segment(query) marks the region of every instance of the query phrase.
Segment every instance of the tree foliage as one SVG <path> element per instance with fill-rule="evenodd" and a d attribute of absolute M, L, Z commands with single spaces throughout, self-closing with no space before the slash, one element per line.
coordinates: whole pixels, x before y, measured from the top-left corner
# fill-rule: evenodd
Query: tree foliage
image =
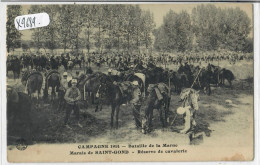
<path fill-rule="evenodd" d="M 155 31 L 155 48 L 158 50 L 168 50 L 166 51 L 174 50 L 181 51 L 190 50 L 191 48 L 193 37 L 192 29 L 191 24 L 191 20 L 190 16 L 187 12 L 183 11 L 179 14 L 174 12 L 171 9 L 168 14 L 164 17 L 163 24 L 159 29 Z"/>
<path fill-rule="evenodd" d="M 60 46 L 64 49 L 64 53 L 68 49 L 78 52 L 82 48 L 87 48 L 89 54 L 91 49 L 100 53 L 114 50 L 118 52 L 125 51 L 132 52 L 133 50 L 137 50 L 141 47 L 151 48 L 152 41 L 152 31 L 154 30 L 155 26 L 152 13 L 149 11 L 142 11 L 138 5 L 125 5 L 117 4 L 115 5 L 51 5 L 31 6 L 29 13 L 41 12 L 52 13 L 49 14 L 51 22 L 48 26 L 40 28 L 34 30 L 32 37 L 38 49 L 43 48 L 47 48 L 52 50 Z"/>
<path fill-rule="evenodd" d="M 170 10 L 164 18 L 163 25 L 155 31 L 155 43 L 154 45 L 157 50 L 163 50 L 172 51 L 170 50 L 182 51 L 194 49 L 199 50 L 209 50 L 226 49 L 234 51 L 247 51 L 250 49 L 248 36 L 250 32 L 250 20 L 245 12 L 238 8 L 218 8 L 214 5 L 200 5 L 192 9 L 191 15 L 183 11 L 180 13 L 176 13 Z"/>
<path fill-rule="evenodd" d="M 79 52 L 79 49 L 87 49 L 89 54 L 91 50 L 99 53 L 112 51 L 119 52 L 137 53 L 144 49 L 148 50 L 154 48 L 160 51 L 177 51 L 182 52 L 194 49 L 199 50 L 209 50 L 226 49 L 234 51 L 248 51 L 252 50 L 252 41 L 248 37 L 250 33 L 250 20 L 245 12 L 238 8 L 218 8 L 213 5 L 199 5 L 194 8 L 190 14 L 186 11 L 177 12 L 170 10 L 164 17 L 162 25 L 156 29 L 152 12 L 142 10 L 139 5 L 105 4 L 103 5 L 32 5 L 27 13 L 31 14 L 45 12 L 49 14 L 50 18 L 50 23 L 48 26 L 34 29 L 32 35 L 33 46 L 39 49 L 48 49 L 53 50 L 57 48 L 62 48 L 64 52 L 68 51 Z M 13 5 L 8 7 L 7 36 L 7 46 L 8 50 L 20 47 L 20 40 L 21 34 L 15 29 L 13 21 L 16 16 L 20 15 L 21 7 Z"/>
<path fill-rule="evenodd" d="M 17 16 L 21 15 L 21 6 L 19 5 L 9 5 L 7 9 L 7 20 L 6 24 L 7 40 L 6 38 L 7 51 L 10 52 L 10 50 L 14 50 L 15 48 L 19 48 L 21 45 L 21 33 L 16 29 L 14 24 L 14 20 Z"/>

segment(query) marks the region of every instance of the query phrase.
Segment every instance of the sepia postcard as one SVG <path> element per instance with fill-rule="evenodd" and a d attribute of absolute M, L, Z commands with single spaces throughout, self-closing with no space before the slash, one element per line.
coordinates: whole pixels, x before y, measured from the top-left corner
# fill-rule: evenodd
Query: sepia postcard
<path fill-rule="evenodd" d="M 7 161 L 13 163 L 38 162 L 145 162 L 222 161 L 254 161 L 254 38 L 253 3 L 181 3 L 139 4 L 76 4 L 6 5 L 6 81 Z"/>

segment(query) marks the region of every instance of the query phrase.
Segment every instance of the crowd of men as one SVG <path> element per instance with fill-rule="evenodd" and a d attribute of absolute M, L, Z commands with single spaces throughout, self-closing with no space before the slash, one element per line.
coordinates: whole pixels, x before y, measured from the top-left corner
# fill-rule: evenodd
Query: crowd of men
<path fill-rule="evenodd" d="M 62 53 L 59 55 L 44 54 L 40 52 L 34 54 L 30 53 L 24 53 L 20 56 L 14 55 L 9 55 L 7 58 L 7 70 L 17 70 L 19 65 L 22 68 L 28 68 L 35 69 L 40 71 L 44 69 L 58 69 L 62 64 L 66 70 L 72 70 L 77 64 L 81 68 L 82 66 L 85 67 L 95 64 L 99 69 L 103 64 L 110 68 L 114 68 L 120 71 L 124 71 L 132 65 L 137 65 L 139 64 L 145 66 L 149 63 L 152 63 L 158 66 L 175 64 L 177 65 L 184 64 L 186 61 L 190 64 L 198 63 L 199 65 L 203 62 L 207 63 L 215 61 L 221 61 L 226 60 L 233 64 L 238 61 L 245 60 L 252 60 L 253 58 L 252 53 L 234 52 L 230 52 L 225 52 L 200 53 L 192 52 L 188 52 L 172 54 L 164 53 L 151 55 L 146 53 L 140 54 L 116 53 L 105 53 L 99 54 L 94 52 L 90 54 L 83 53 Z"/>

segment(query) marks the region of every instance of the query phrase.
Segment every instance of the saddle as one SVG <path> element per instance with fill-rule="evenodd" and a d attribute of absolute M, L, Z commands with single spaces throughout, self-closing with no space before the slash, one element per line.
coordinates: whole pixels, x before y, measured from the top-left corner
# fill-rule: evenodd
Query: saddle
<path fill-rule="evenodd" d="M 157 96 L 158 100 L 162 100 L 164 98 L 162 97 L 167 95 L 169 90 L 167 85 L 164 83 L 159 83 L 157 84 L 150 84 L 148 88 L 148 92 L 152 92 L 150 91 L 155 90 L 155 92 Z"/>
<path fill-rule="evenodd" d="M 46 80 L 53 74 L 55 73 L 56 74 L 60 75 L 60 73 L 56 70 L 51 70 L 47 72 L 46 76 Z"/>
<path fill-rule="evenodd" d="M 121 92 L 123 97 L 127 97 L 129 94 L 130 92 L 131 94 L 132 88 L 132 83 L 129 81 L 123 81 L 125 82 L 116 83 L 116 84 L 119 88 Z"/>
<path fill-rule="evenodd" d="M 42 74 L 38 71 L 32 71 L 28 72 L 28 74 L 26 76 L 26 80 L 25 78 L 26 82 L 30 76 L 34 75 L 38 75 L 42 76 Z"/>

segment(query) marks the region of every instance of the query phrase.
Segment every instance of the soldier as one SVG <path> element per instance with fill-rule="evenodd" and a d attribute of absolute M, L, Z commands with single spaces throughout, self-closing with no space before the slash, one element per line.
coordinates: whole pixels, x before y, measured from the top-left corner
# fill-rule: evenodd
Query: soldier
<path fill-rule="evenodd" d="M 59 102 L 58 111 L 61 110 L 63 110 L 65 105 L 64 102 L 65 104 L 64 96 L 66 92 L 66 91 L 68 88 L 68 82 L 67 78 L 68 74 L 69 73 L 65 72 L 63 73 L 63 77 L 61 78 L 59 90 Z"/>
<path fill-rule="evenodd" d="M 76 115 L 77 125 L 82 128 L 82 126 L 79 122 L 79 109 L 78 102 L 81 98 L 81 94 L 79 90 L 76 86 L 77 82 L 77 79 L 72 79 L 72 86 L 69 88 L 67 90 L 65 94 L 64 99 L 65 99 L 67 104 L 66 105 L 66 114 L 64 123 L 66 127 L 70 129 L 68 122 L 70 115 L 72 111 L 73 109 Z"/>
<path fill-rule="evenodd" d="M 187 133 L 191 128 L 191 126 L 195 126 L 196 124 L 196 123 L 193 117 L 191 116 L 193 116 L 191 110 L 190 111 L 191 107 L 192 106 L 189 106 L 185 107 L 179 107 L 177 110 L 177 114 L 186 116 L 184 118 L 185 124 L 184 122 L 184 127 L 181 131 L 180 129 L 180 133 Z"/>
<path fill-rule="evenodd" d="M 60 90 L 62 90 L 66 91 L 68 88 L 68 82 L 67 77 L 68 79 L 68 74 L 69 73 L 65 72 L 64 71 L 63 76 L 61 80 L 61 83 Z"/>
<path fill-rule="evenodd" d="M 134 119 L 135 119 L 136 126 L 140 126 L 141 125 L 140 118 L 140 113 L 141 101 L 140 103 L 141 92 L 137 90 L 132 90 L 134 91 L 133 95 L 134 95 L 133 99 L 130 102 L 130 106 L 132 107 Z M 133 81 L 133 88 L 139 88 L 139 86 L 138 81 Z"/>

